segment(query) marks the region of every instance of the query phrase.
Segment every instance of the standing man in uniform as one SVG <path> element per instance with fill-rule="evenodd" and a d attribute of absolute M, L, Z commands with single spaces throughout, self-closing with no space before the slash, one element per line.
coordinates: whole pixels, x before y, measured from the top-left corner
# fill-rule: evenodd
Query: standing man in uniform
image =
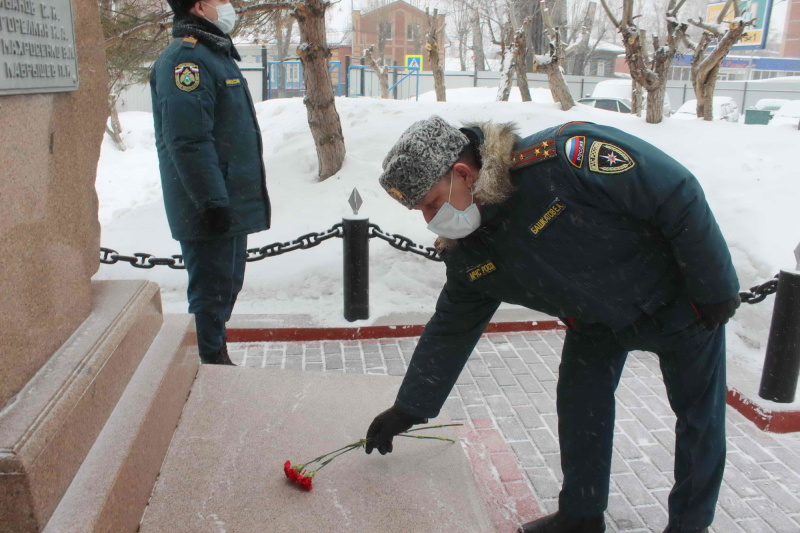
<path fill-rule="evenodd" d="M 180 242 L 189 279 L 188 290 L 189 312 L 195 315 L 199 352 L 202 363 L 232 365 L 227 352 L 225 324 L 229 319 L 244 278 L 248 234 L 266 230 L 270 225 L 270 203 L 266 187 L 262 142 L 256 115 L 245 80 L 235 61 L 241 60 L 228 34 L 235 26 L 235 12 L 228 0 L 168 0 L 174 13 L 173 40 L 155 63 L 150 78 L 156 141 L 165 205 L 172 236 Z"/>
<path fill-rule="evenodd" d="M 738 283 L 727 246 L 696 179 L 687 169 L 652 145 L 617 129 L 586 123 L 569 123 L 520 139 L 511 124 L 483 123 L 458 130 L 437 116 L 412 124 L 385 158 L 380 182 L 390 195 L 410 209 L 421 210 L 429 229 L 436 233 L 448 274 L 433 315 L 421 336 L 393 406 L 376 417 L 368 429 L 366 451 L 392 452 L 392 436 L 437 415 L 487 324 L 502 301 L 522 305 L 559 317 L 568 326 L 557 383 L 557 411 L 563 481 L 558 512 L 521 526 L 520 533 L 603 533 L 608 499 L 615 412 L 615 392 L 629 350 L 650 350 L 658 355 L 670 405 L 676 414 L 675 483 L 669 497 L 669 521 L 664 533 L 702 533 L 712 523 L 725 462 L 725 324 L 739 306 Z"/>

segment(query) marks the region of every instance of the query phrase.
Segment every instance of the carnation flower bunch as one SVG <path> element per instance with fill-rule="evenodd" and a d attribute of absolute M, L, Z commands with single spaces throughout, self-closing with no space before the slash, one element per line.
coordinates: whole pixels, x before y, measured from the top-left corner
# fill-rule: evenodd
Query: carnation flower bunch
<path fill-rule="evenodd" d="M 340 456 L 351 451 L 364 447 L 369 439 L 362 439 L 315 458 L 305 463 L 297 464 L 293 464 L 288 459 L 284 464 L 284 473 L 289 480 L 295 483 L 302 489 L 308 491 L 312 490 L 312 481 L 317 472 Z M 424 435 L 412 435 L 411 433 L 424 430 L 436 429 L 445 427 L 460 426 L 464 424 L 443 424 L 416 428 L 397 435 L 399 437 L 440 440 L 451 442 L 456 442 L 452 439 L 443 437 Z M 308 470 L 309 465 L 315 465 L 312 470 Z"/>

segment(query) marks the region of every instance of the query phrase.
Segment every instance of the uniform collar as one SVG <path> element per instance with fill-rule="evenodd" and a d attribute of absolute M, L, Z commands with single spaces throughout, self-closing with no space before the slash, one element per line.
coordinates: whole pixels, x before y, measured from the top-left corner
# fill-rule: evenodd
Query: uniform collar
<path fill-rule="evenodd" d="M 224 33 L 212 23 L 200 17 L 190 14 L 176 14 L 174 18 L 172 32 L 173 37 L 179 38 L 190 36 L 197 38 L 201 43 L 216 51 L 229 55 L 237 61 L 241 61 L 241 57 L 232 42 L 230 36 Z"/>

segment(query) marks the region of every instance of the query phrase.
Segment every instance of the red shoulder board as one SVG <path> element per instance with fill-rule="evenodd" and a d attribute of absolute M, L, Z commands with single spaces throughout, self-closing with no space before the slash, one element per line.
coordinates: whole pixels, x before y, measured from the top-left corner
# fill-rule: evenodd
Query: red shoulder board
<path fill-rule="evenodd" d="M 512 169 L 519 169 L 556 157 L 557 153 L 555 139 L 551 138 L 540 142 L 534 145 L 526 147 L 512 155 Z"/>

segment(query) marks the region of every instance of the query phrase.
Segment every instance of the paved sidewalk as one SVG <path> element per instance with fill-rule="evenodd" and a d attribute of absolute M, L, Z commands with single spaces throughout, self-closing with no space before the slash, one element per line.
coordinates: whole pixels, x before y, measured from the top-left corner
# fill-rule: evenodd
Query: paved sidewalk
<path fill-rule="evenodd" d="M 513 451 L 517 462 L 508 471 L 520 471 L 544 511 L 551 512 L 557 508 L 560 473 L 555 405 L 555 385 L 564 331 L 545 331 L 486 335 L 479 342 L 446 405 L 453 418 L 481 428 L 490 420 Z M 667 520 L 666 503 L 672 481 L 674 418 L 667 401 L 656 357 L 643 351 L 630 354 L 617 394 L 618 399 L 610 500 L 607 515 L 608 531 L 629 533 L 662 532 Z M 716 519 L 711 531 L 718 533 L 800 533 L 800 434 L 772 434 L 763 432 L 733 409 L 728 407 L 728 460 Z M 258 367 L 403 376 L 418 338 L 349 341 L 238 343 L 229 345 L 232 359 L 238 364 Z M 503 478 L 507 491 L 516 480 Z M 376 413 L 389 406 L 375 406 Z"/>

